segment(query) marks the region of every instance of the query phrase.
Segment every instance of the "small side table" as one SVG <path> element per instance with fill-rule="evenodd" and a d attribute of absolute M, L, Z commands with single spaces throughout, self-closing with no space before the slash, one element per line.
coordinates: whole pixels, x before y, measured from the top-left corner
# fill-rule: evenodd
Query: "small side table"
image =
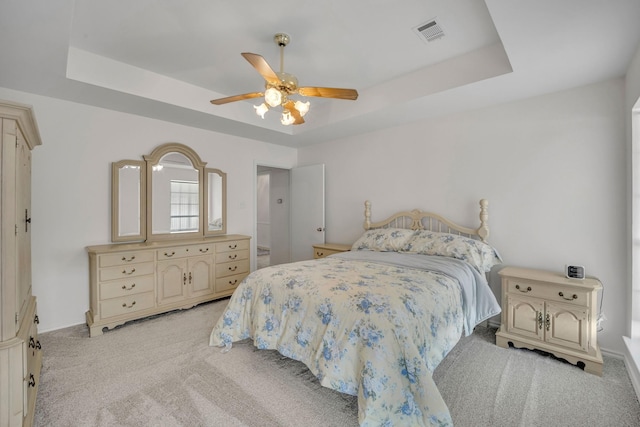
<path fill-rule="evenodd" d="M 352 245 L 343 244 L 327 243 L 313 245 L 314 253 L 314 259 L 323 258 L 330 255 L 347 251 L 350 251 Z"/>
<path fill-rule="evenodd" d="M 502 323 L 496 335 L 496 345 L 506 348 L 511 346 L 545 351 L 580 367 L 587 372 L 601 376 L 603 360 L 597 341 L 597 293 L 602 289 L 602 285 L 598 279 L 591 277 L 583 279 L 571 279 L 564 277 L 561 273 L 513 267 L 506 267 L 499 272 L 502 282 Z"/>

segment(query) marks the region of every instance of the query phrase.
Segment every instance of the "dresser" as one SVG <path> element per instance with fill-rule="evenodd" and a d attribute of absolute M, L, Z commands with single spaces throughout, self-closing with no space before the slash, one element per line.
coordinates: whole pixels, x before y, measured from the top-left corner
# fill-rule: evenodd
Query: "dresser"
<path fill-rule="evenodd" d="M 110 329 L 128 321 L 173 310 L 189 308 L 201 303 L 231 295 L 237 286 L 250 271 L 250 236 L 233 235 L 142 243 L 101 245 L 88 247 L 90 279 L 90 310 L 85 314 L 91 337 L 102 334 L 104 328 Z"/>
<path fill-rule="evenodd" d="M 0 101 L 0 138 L 1 160 L 0 215 L 1 219 L 0 248 L 1 267 L 0 274 L 0 426 L 32 426 L 42 360 L 42 351 L 38 336 L 38 322 L 36 299 L 32 294 L 31 271 L 31 150 L 42 143 L 32 109 L 25 105 Z"/>
<path fill-rule="evenodd" d="M 313 244 L 314 257 L 315 259 L 322 258 L 337 253 L 345 252 L 346 251 L 350 251 L 352 245 L 331 243 L 324 243 L 320 244 Z"/>
<path fill-rule="evenodd" d="M 496 344 L 505 348 L 511 346 L 545 351 L 580 367 L 586 371 L 601 376 L 603 360 L 597 341 L 597 294 L 602 288 L 600 281 L 594 278 L 578 279 L 568 279 L 559 273 L 514 267 L 507 267 L 500 271 L 502 286 L 502 323 L 496 335 Z"/>

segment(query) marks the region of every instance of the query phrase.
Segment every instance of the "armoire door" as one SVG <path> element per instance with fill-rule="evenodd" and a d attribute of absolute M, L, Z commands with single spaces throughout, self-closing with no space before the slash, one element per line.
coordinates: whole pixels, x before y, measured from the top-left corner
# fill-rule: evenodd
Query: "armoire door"
<path fill-rule="evenodd" d="M 16 178 L 15 182 L 16 200 L 16 211 L 15 215 L 16 221 L 15 231 L 16 235 L 16 260 L 17 302 L 16 307 L 19 314 L 19 319 L 22 319 L 27 307 L 28 298 L 31 294 L 31 214 L 31 152 L 21 132 L 17 128 L 16 163 Z"/>

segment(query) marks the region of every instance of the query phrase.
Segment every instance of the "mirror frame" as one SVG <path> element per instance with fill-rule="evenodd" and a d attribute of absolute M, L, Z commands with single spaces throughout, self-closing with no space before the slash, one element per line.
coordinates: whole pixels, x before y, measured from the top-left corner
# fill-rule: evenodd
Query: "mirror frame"
<path fill-rule="evenodd" d="M 205 168 L 204 173 L 204 200 L 205 216 L 203 217 L 204 231 L 205 236 L 209 236 L 226 234 L 227 226 L 227 220 L 226 191 L 227 187 L 226 178 L 226 173 L 225 173 L 218 169 L 210 168 Z M 222 220 L 222 228 L 219 230 L 209 230 L 208 224 L 209 220 L 209 197 L 210 193 L 209 188 L 209 175 L 213 173 L 221 176 L 222 184 L 222 193 L 221 197 L 222 201 L 222 212 L 221 216 Z"/>
<path fill-rule="evenodd" d="M 206 163 L 202 161 L 195 151 L 185 145 L 177 143 L 168 143 L 159 146 L 148 155 L 143 156 L 146 163 L 147 180 L 146 181 L 147 188 L 146 193 L 148 206 L 146 222 L 147 228 L 147 241 L 167 240 L 183 238 L 186 236 L 202 236 L 204 232 L 204 217 L 205 211 L 203 201 L 204 203 L 204 186 L 203 182 Z M 153 166 L 157 165 L 165 155 L 170 153 L 178 153 L 183 155 L 189 159 L 194 168 L 198 173 L 199 191 L 199 227 L 197 233 L 153 233 Z"/>
<path fill-rule="evenodd" d="M 145 240 L 146 232 L 146 218 L 147 214 L 145 193 L 146 185 L 146 164 L 144 161 L 128 160 L 122 160 L 117 162 L 112 163 L 112 200 L 111 209 L 112 207 L 111 220 L 112 242 L 124 242 Z M 120 233 L 120 176 L 119 171 L 127 166 L 131 166 L 138 167 L 140 171 L 138 192 L 139 196 L 139 234 L 122 236 Z"/>
<path fill-rule="evenodd" d="M 226 174 L 218 169 L 206 168 L 206 164 L 193 149 L 183 144 L 177 143 L 167 143 L 156 147 L 149 155 L 143 155 L 144 161 L 124 160 L 112 163 L 112 198 L 111 221 L 112 242 L 124 242 L 145 241 L 149 242 L 167 240 L 173 240 L 226 234 L 227 226 L 227 209 L 226 197 L 227 191 Z M 170 153 L 180 153 L 190 160 L 194 168 L 198 172 L 199 192 L 199 227 L 198 232 L 178 233 L 153 233 L 152 221 L 153 217 L 153 166 L 157 165 L 164 156 Z M 140 235 L 119 236 L 119 217 L 120 213 L 119 192 L 119 170 L 123 167 L 128 165 L 139 166 L 141 171 L 139 192 L 140 196 Z M 208 230 L 209 176 L 210 172 L 222 176 L 222 214 L 222 228 L 218 230 Z"/>

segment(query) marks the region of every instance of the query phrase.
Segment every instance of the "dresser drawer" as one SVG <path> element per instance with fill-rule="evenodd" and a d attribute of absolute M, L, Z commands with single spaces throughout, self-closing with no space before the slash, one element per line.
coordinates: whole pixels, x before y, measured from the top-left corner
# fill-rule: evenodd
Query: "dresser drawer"
<path fill-rule="evenodd" d="M 507 292 L 516 295 L 522 295 L 554 301 L 586 306 L 588 302 L 589 291 L 578 289 L 568 286 L 560 284 L 549 284 L 513 278 L 507 279 Z"/>
<path fill-rule="evenodd" d="M 154 292 L 147 292 L 145 293 L 106 300 L 100 302 L 102 318 L 107 318 L 126 314 L 152 308 L 154 307 Z"/>
<path fill-rule="evenodd" d="M 249 258 L 249 249 L 244 249 L 246 250 L 241 250 L 229 251 L 216 254 L 216 258 L 215 259 L 216 263 L 223 263 L 237 261 L 247 259 Z"/>
<path fill-rule="evenodd" d="M 216 253 L 220 253 L 232 251 L 249 249 L 249 240 L 236 240 L 220 243 L 216 243 Z"/>
<path fill-rule="evenodd" d="M 207 243 L 209 244 L 204 244 L 189 246 L 188 249 L 190 256 L 199 255 L 213 254 L 215 251 L 215 244 L 213 243 Z"/>
<path fill-rule="evenodd" d="M 247 272 L 242 274 L 238 274 L 221 278 L 217 278 L 215 284 L 215 292 L 220 292 L 232 290 L 236 288 L 242 281 L 247 275 Z"/>
<path fill-rule="evenodd" d="M 250 260 L 246 259 L 235 262 L 224 263 L 220 264 L 216 264 L 216 278 L 220 278 L 243 273 L 247 273 L 249 270 L 249 261 Z"/>
<path fill-rule="evenodd" d="M 99 267 L 103 267 L 120 266 L 139 263 L 146 262 L 154 262 L 154 255 L 152 251 L 141 251 L 139 252 L 127 252 L 99 255 Z"/>
<path fill-rule="evenodd" d="M 102 300 L 126 296 L 152 291 L 154 290 L 154 275 L 147 275 L 143 276 L 128 278 L 126 279 L 103 282 L 99 284 L 99 298 Z"/>
<path fill-rule="evenodd" d="M 126 266 L 103 268 L 99 270 L 99 281 L 105 281 L 119 279 L 130 277 L 134 277 L 146 275 L 154 273 L 154 263 L 142 263 L 140 264 L 134 264 Z"/>
<path fill-rule="evenodd" d="M 179 246 L 177 247 L 169 247 L 161 249 L 156 250 L 157 261 L 159 261 L 186 257 L 191 255 L 191 252 L 189 250 L 190 246 Z"/>

